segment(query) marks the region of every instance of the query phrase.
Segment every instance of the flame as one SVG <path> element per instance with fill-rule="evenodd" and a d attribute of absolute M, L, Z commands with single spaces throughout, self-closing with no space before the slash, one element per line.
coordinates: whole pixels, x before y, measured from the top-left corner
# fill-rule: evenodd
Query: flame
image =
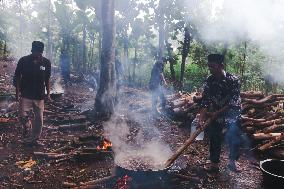
<path fill-rule="evenodd" d="M 100 150 L 105 150 L 112 146 L 112 143 L 106 139 L 104 139 L 103 147 L 97 146 L 97 149 Z"/>
<path fill-rule="evenodd" d="M 130 184 L 132 180 L 132 178 L 130 176 L 126 175 L 123 177 L 118 179 L 117 182 L 116 188 L 121 189 L 128 189 L 130 188 Z"/>

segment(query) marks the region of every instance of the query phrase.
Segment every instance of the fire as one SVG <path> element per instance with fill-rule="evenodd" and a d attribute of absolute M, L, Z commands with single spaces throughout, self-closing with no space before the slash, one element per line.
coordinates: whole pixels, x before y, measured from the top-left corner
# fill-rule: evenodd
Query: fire
<path fill-rule="evenodd" d="M 118 189 L 130 189 L 132 178 L 127 175 L 123 176 L 125 177 L 120 178 L 117 180 L 115 188 Z"/>
<path fill-rule="evenodd" d="M 111 147 L 112 145 L 112 143 L 106 139 L 104 139 L 103 146 L 104 147 L 98 146 L 97 145 L 97 149 L 100 150 L 105 150 Z"/>

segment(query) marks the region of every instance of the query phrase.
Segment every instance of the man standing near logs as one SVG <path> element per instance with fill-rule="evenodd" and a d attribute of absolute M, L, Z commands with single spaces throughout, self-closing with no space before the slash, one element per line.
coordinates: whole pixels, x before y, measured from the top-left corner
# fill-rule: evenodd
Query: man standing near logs
<path fill-rule="evenodd" d="M 209 148 L 211 165 L 205 168 L 209 173 L 219 173 L 219 164 L 220 160 L 221 146 L 223 135 L 225 132 L 225 139 L 229 146 L 229 158 L 228 169 L 235 172 L 240 172 L 240 170 L 236 164 L 236 162 L 239 156 L 240 138 L 240 122 L 241 108 L 240 87 L 240 83 L 239 79 L 235 76 L 231 74 L 224 71 L 224 59 L 223 55 L 217 54 L 210 54 L 208 57 L 208 66 L 211 74 L 206 80 L 204 85 L 204 89 L 202 98 L 200 116 L 198 124 L 198 128 L 204 126 L 205 120 L 210 117 L 214 117 L 214 121 L 205 129 L 208 131 L 210 142 L 210 150 Z"/>
<path fill-rule="evenodd" d="M 37 145 L 41 134 L 43 123 L 44 102 L 45 94 L 45 88 L 47 92 L 47 100 L 50 100 L 50 86 L 51 64 L 49 60 L 42 56 L 44 48 L 44 44 L 39 41 L 34 41 L 32 44 L 32 54 L 22 57 L 19 61 L 17 65 L 15 73 L 16 83 L 16 96 L 17 100 L 20 100 L 20 120 L 23 126 L 23 137 L 26 138 L 27 134 L 27 129 L 31 124 L 31 112 L 34 117 L 32 124 L 32 133 L 30 139 L 25 139 L 28 144 Z"/>
<path fill-rule="evenodd" d="M 152 94 L 152 110 L 155 115 L 158 111 L 157 112 L 157 107 L 158 99 L 160 98 L 162 108 L 164 109 L 166 104 L 166 99 L 164 95 L 164 90 L 163 85 L 167 85 L 166 81 L 165 80 L 163 72 L 164 72 L 164 65 L 166 64 L 167 60 L 166 58 L 162 58 L 162 59 L 157 61 L 154 65 L 151 72 L 151 77 L 149 83 L 149 88 Z"/>

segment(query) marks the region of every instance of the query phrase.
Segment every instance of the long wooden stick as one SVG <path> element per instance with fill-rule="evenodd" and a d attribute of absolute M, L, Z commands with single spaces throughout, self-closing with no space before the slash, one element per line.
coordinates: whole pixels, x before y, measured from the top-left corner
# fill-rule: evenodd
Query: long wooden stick
<path fill-rule="evenodd" d="M 205 123 L 203 127 L 202 128 L 198 128 L 190 137 L 184 144 L 184 145 L 179 148 L 176 152 L 176 153 L 171 156 L 171 158 L 169 158 L 165 164 L 166 167 L 168 167 L 183 153 L 186 148 L 187 150 L 187 148 L 201 132 L 207 127 L 208 127 L 213 120 L 213 118 L 209 118 Z"/>

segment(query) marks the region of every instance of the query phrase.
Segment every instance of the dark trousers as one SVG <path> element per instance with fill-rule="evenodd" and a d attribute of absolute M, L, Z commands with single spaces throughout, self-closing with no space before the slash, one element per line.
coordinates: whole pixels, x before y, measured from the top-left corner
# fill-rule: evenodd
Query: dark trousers
<path fill-rule="evenodd" d="M 152 90 L 151 93 L 152 91 L 152 109 L 155 110 L 156 110 L 157 106 L 158 100 L 160 97 L 161 105 L 164 108 L 166 104 L 166 99 L 164 95 L 164 92 L 162 86 L 161 86 L 157 87 L 158 88 Z"/>
<path fill-rule="evenodd" d="M 222 132 L 224 127 L 225 129 L 226 127 L 225 140 L 228 144 L 229 148 L 229 160 L 236 160 L 239 158 L 240 138 L 240 122 L 238 119 L 227 124 L 218 123 L 217 121 L 213 122 L 207 129 L 208 135 L 209 133 L 210 145 L 210 150 L 209 148 L 211 162 L 215 163 L 219 163 L 220 162 L 221 144 L 222 146 L 223 134 Z"/>

